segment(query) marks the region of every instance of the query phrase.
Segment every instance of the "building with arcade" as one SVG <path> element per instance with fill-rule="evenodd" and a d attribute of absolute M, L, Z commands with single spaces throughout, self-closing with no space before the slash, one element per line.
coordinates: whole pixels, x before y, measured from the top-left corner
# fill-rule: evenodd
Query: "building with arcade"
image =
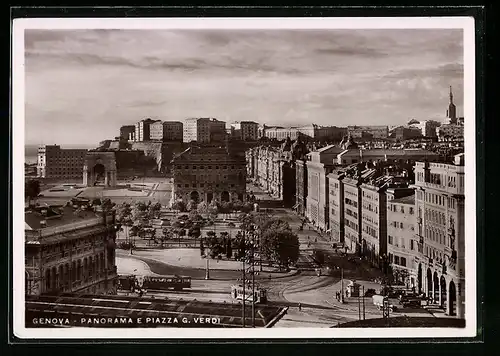
<path fill-rule="evenodd" d="M 117 268 L 115 262 L 115 247 L 116 229 L 114 212 L 89 211 L 67 206 L 43 206 L 27 208 L 25 212 L 25 294 L 30 295 L 56 295 L 64 293 L 81 294 L 116 294 Z"/>

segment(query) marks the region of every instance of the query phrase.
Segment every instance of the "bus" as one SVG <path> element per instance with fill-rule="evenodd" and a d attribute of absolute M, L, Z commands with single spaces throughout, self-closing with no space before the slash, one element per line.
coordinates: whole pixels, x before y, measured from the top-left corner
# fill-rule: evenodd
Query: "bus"
<path fill-rule="evenodd" d="M 245 286 L 245 290 L 243 292 L 243 285 L 241 284 L 231 286 L 231 298 L 238 300 L 243 300 L 243 296 L 245 295 L 245 301 L 253 302 L 257 304 L 261 303 L 263 304 L 267 302 L 267 291 L 259 287 L 255 287 L 254 294 L 252 295 L 252 286 Z"/>

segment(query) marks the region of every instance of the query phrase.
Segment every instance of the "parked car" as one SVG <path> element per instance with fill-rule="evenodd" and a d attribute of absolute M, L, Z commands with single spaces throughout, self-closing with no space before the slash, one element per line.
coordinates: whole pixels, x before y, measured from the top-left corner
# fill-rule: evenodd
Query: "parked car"
<path fill-rule="evenodd" d="M 387 303 L 386 305 L 388 306 L 390 312 L 394 312 L 397 311 L 397 307 L 388 300 L 390 299 L 385 296 L 379 295 L 374 295 L 372 296 L 373 304 L 378 308 L 376 309 L 380 310 L 384 308 L 384 304 Z"/>

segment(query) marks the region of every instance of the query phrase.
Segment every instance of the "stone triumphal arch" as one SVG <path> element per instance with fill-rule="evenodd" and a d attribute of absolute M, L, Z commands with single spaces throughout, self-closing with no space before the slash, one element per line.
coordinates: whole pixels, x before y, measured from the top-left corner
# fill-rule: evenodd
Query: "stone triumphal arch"
<path fill-rule="evenodd" d="M 86 156 L 83 171 L 83 185 L 89 186 L 102 185 L 109 187 L 116 187 L 117 183 L 117 178 L 115 154 L 112 152 L 88 152 Z"/>

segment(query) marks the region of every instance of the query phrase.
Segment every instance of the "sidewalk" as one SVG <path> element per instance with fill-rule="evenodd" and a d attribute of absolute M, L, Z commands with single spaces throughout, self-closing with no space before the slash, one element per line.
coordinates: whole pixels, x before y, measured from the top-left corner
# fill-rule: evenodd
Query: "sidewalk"
<path fill-rule="evenodd" d="M 201 257 L 199 249 L 194 249 L 178 248 L 180 249 L 148 250 L 134 250 L 132 255 L 125 256 L 126 251 L 119 257 L 134 259 L 138 259 L 142 258 L 151 260 L 173 267 L 183 269 L 192 269 L 205 271 L 207 262 L 207 259 Z M 210 271 L 221 271 L 236 272 L 241 271 L 242 266 L 242 262 L 231 260 L 215 260 L 208 257 Z M 294 268 L 288 272 L 281 272 L 278 268 L 274 267 L 263 266 L 262 272 L 259 273 L 259 266 L 255 265 L 257 279 L 267 279 L 268 274 L 273 279 L 293 276 L 300 272 Z"/>

